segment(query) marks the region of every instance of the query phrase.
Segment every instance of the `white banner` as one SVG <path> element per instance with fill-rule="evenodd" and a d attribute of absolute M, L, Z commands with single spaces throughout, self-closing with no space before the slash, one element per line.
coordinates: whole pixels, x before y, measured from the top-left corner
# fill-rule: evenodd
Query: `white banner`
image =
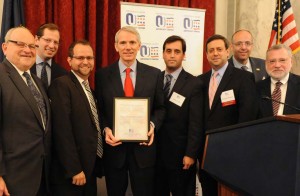
<path fill-rule="evenodd" d="M 183 65 L 184 69 L 190 73 L 196 76 L 201 74 L 203 69 L 203 46 L 204 30 L 205 10 L 170 6 L 162 6 L 147 4 L 120 2 L 121 4 L 121 26 L 133 26 L 140 32 L 142 44 L 140 51 L 137 56 L 137 59 L 142 62 L 163 70 L 165 69 L 165 64 L 163 60 L 163 44 L 166 38 L 172 35 L 178 35 L 185 39 L 187 47 L 186 52 L 186 56 Z"/>

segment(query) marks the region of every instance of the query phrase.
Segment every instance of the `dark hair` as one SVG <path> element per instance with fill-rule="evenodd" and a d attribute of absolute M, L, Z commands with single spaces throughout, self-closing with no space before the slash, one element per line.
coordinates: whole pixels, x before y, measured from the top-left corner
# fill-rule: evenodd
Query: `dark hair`
<path fill-rule="evenodd" d="M 206 53 L 207 51 L 207 45 L 211 42 L 215 40 L 223 40 L 225 47 L 227 50 L 229 47 L 229 42 L 224 36 L 217 34 L 216 34 L 212 36 L 207 39 L 206 44 Z"/>
<path fill-rule="evenodd" d="M 185 55 L 186 49 L 186 43 L 184 39 L 179 36 L 175 35 L 171 35 L 173 36 L 168 37 L 165 41 L 163 45 L 163 52 L 165 49 L 165 45 L 171 43 L 178 41 L 180 41 L 182 45 L 182 50 Z"/>
<path fill-rule="evenodd" d="M 38 29 L 36 34 L 39 38 L 40 37 L 44 35 L 44 30 L 47 29 L 54 31 L 55 30 L 59 31 L 59 29 L 57 25 L 53 23 L 44 23 L 46 24 L 42 24 Z"/>
<path fill-rule="evenodd" d="M 74 54 L 74 47 L 79 44 L 84 45 L 90 46 L 91 48 L 91 45 L 89 41 L 82 39 L 84 40 L 77 40 L 72 43 L 71 44 L 68 49 L 68 56 L 72 58 Z"/>

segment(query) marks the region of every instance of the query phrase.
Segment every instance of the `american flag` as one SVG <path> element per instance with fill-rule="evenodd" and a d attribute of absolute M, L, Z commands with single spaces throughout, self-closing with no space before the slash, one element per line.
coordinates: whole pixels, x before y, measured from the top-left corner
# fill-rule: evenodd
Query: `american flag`
<path fill-rule="evenodd" d="M 269 43 L 269 48 L 273 45 L 282 43 L 290 47 L 292 50 L 294 54 L 298 51 L 300 50 L 300 43 L 297 30 L 293 12 L 290 1 L 288 0 L 277 0 L 277 4 L 275 14 L 274 20 L 272 28 L 271 37 Z"/>

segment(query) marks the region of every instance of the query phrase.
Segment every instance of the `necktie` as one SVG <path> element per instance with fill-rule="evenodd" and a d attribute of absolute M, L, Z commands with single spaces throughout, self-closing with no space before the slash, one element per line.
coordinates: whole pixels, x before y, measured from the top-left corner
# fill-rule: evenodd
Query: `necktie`
<path fill-rule="evenodd" d="M 240 68 L 243 69 L 241 70 L 248 71 L 248 67 L 244 65 Z"/>
<path fill-rule="evenodd" d="M 277 101 L 272 101 L 273 111 L 273 115 L 276 116 L 278 112 L 280 103 L 279 103 L 281 100 L 281 91 L 280 87 L 282 84 L 280 81 L 276 82 L 276 86 L 272 94 L 272 99 Z"/>
<path fill-rule="evenodd" d="M 82 82 L 87 92 L 93 117 L 95 122 L 98 133 L 97 144 L 97 155 L 101 158 L 103 155 L 103 146 L 101 133 L 99 121 L 98 116 L 97 110 L 93 95 L 90 88 L 89 83 L 87 80 Z"/>
<path fill-rule="evenodd" d="M 216 78 L 219 73 L 218 72 L 214 72 L 210 80 L 209 87 L 209 107 L 211 108 L 214 98 L 218 85 L 217 80 Z"/>
<path fill-rule="evenodd" d="M 42 65 L 41 75 L 41 79 L 45 86 L 48 87 L 49 86 L 48 81 L 48 77 L 47 73 L 46 68 L 48 65 L 48 63 L 47 62 L 43 62 Z"/>
<path fill-rule="evenodd" d="M 170 92 L 171 83 L 173 76 L 170 74 L 166 74 L 165 78 L 166 76 L 166 81 L 163 89 L 165 97 L 169 97 L 168 96 Z"/>
<path fill-rule="evenodd" d="M 124 84 L 124 88 L 125 96 L 128 97 L 133 97 L 134 93 L 134 90 L 132 81 L 130 76 L 131 68 L 126 68 L 126 76 Z"/>
<path fill-rule="evenodd" d="M 24 72 L 23 75 L 26 78 L 27 84 L 36 101 L 40 112 L 43 119 L 44 125 L 46 125 L 47 119 L 47 111 L 44 100 L 41 94 L 38 90 L 34 83 L 33 82 L 30 75 L 26 72 Z"/>

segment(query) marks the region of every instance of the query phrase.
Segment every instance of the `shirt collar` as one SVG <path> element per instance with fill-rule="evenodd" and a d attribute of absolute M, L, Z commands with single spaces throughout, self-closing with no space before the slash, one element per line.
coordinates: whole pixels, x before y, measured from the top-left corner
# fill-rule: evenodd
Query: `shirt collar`
<path fill-rule="evenodd" d="M 125 65 L 120 59 L 118 63 L 119 69 L 121 74 L 125 72 L 125 69 L 128 67 L 126 66 Z M 133 73 L 134 72 L 135 74 L 137 66 L 137 62 L 136 59 L 132 65 L 130 65 L 130 67 Z"/>
<path fill-rule="evenodd" d="M 226 70 L 228 66 L 228 60 L 225 65 L 218 70 L 216 71 L 220 74 L 218 75 L 222 77 L 224 74 L 224 73 Z M 213 76 L 214 72 L 216 72 L 213 68 L 212 70 L 212 74 Z"/>
<path fill-rule="evenodd" d="M 283 85 L 287 83 L 289 78 L 289 72 L 283 79 L 279 80 L 281 82 Z M 271 77 L 271 81 L 275 86 L 277 82 L 279 81 L 277 80 L 276 80 Z"/>
<path fill-rule="evenodd" d="M 36 65 L 42 65 L 40 64 L 44 62 L 44 61 L 39 55 L 36 55 Z M 51 68 L 52 62 L 52 58 L 46 61 Z"/>
<path fill-rule="evenodd" d="M 240 68 L 243 66 L 249 67 L 248 68 L 248 70 L 251 66 L 249 57 L 246 64 L 244 65 L 237 61 L 233 55 L 233 62 L 235 66 L 235 67 Z"/>
<path fill-rule="evenodd" d="M 163 76 L 166 76 L 168 74 L 172 75 L 172 78 L 176 80 L 177 80 L 178 77 L 183 68 L 181 67 L 179 68 L 175 71 L 171 73 L 169 73 L 166 71 L 165 70 L 165 75 Z"/>
<path fill-rule="evenodd" d="M 81 85 L 83 85 L 82 82 L 84 81 L 86 80 L 84 80 L 80 77 L 72 70 L 71 71 L 75 76 L 78 80 Z"/>

